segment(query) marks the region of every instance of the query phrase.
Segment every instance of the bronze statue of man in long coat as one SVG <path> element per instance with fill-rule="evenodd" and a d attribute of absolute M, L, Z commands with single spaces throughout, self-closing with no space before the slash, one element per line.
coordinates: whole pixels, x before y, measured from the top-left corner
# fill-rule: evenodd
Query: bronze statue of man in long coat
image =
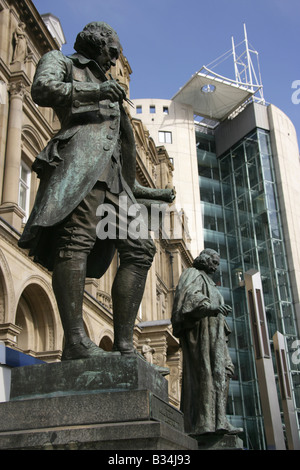
<path fill-rule="evenodd" d="M 126 99 L 125 91 L 116 80 L 108 80 L 107 72 L 115 64 L 120 54 L 121 46 L 116 32 L 104 22 L 94 22 L 87 25 L 78 35 L 74 47 L 77 52 L 67 58 L 59 51 L 52 51 L 44 55 L 38 64 L 32 87 L 32 97 L 39 106 L 52 107 L 60 120 L 61 128 L 35 160 L 33 167 L 41 180 L 33 209 L 19 242 L 20 247 L 29 249 L 35 260 L 53 272 L 52 282 L 65 334 L 65 345 L 62 360 L 75 359 L 101 355 L 103 351 L 88 338 L 83 327 L 82 311 L 85 277 L 100 278 L 107 270 L 116 249 L 119 253 L 120 263 L 112 289 L 114 328 L 114 350 L 124 354 L 134 354 L 133 339 L 133 327 L 144 290 L 148 270 L 151 266 L 155 252 L 155 245 L 150 237 L 140 238 L 118 236 L 122 214 L 118 213 L 120 196 L 126 196 L 129 205 L 136 203 L 135 194 L 141 191 L 144 198 L 155 198 L 155 191 L 140 187 L 135 181 L 136 165 L 136 153 L 133 131 L 128 116 L 121 103 Z M 110 203 L 119 215 L 116 221 L 116 239 L 97 239 L 96 229 L 99 221 L 97 209 L 102 203 Z M 171 190 L 166 190 L 159 195 L 170 203 L 174 197 Z"/>
<path fill-rule="evenodd" d="M 172 315 L 173 334 L 180 339 L 183 355 L 183 375 L 181 399 L 181 409 L 184 415 L 185 431 L 196 438 L 204 434 L 219 433 L 241 433 L 241 429 L 234 428 L 226 418 L 226 408 L 229 380 L 235 370 L 228 349 L 228 338 L 230 331 L 225 318 L 231 311 L 231 307 L 225 304 L 222 296 L 212 278 L 219 265 L 220 261 L 218 253 L 211 249 L 204 249 L 194 261 L 193 267 L 187 269 L 182 273 L 176 290 Z"/>

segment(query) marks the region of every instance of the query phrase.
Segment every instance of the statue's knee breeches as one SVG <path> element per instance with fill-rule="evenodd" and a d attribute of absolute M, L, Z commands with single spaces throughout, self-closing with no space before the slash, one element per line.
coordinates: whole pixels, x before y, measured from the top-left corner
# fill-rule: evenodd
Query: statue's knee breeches
<path fill-rule="evenodd" d="M 130 229 L 132 223 L 135 219 L 127 213 L 124 221 L 121 216 L 122 212 L 117 204 L 118 198 L 115 203 L 114 198 L 106 199 L 107 192 L 103 191 L 103 187 L 98 183 L 76 208 L 58 227 L 56 232 L 57 238 L 57 250 L 60 254 L 60 257 L 72 257 L 77 252 L 89 254 L 92 250 L 98 238 L 101 240 L 98 229 L 101 218 L 98 214 L 97 210 L 100 204 L 104 203 L 112 209 L 112 214 L 116 216 L 110 220 L 110 231 L 104 233 L 110 241 L 118 250 L 120 257 L 120 261 L 123 266 L 128 265 L 133 265 L 148 270 L 151 266 L 156 252 L 156 248 L 154 242 L 151 237 L 146 224 L 139 220 L 140 234 Z M 130 202 L 128 198 L 128 208 L 130 208 Z"/>
<path fill-rule="evenodd" d="M 156 252 L 156 248 L 154 242 L 151 238 L 145 239 L 131 239 L 129 238 L 125 240 L 118 240 L 116 244 L 120 257 L 120 261 L 121 265 L 132 265 L 149 270 L 151 266 Z"/>

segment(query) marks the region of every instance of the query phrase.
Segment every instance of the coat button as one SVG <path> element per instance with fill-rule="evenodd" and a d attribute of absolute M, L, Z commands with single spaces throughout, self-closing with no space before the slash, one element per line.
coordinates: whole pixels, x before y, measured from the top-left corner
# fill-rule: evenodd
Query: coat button
<path fill-rule="evenodd" d="M 103 148 L 105 151 L 109 151 L 110 150 L 110 146 L 108 145 L 104 145 Z"/>
<path fill-rule="evenodd" d="M 80 101 L 76 100 L 74 101 L 74 105 L 76 108 L 80 107 Z"/>
<path fill-rule="evenodd" d="M 107 139 L 110 140 L 114 139 L 113 138 L 113 136 L 111 135 L 107 135 Z"/>

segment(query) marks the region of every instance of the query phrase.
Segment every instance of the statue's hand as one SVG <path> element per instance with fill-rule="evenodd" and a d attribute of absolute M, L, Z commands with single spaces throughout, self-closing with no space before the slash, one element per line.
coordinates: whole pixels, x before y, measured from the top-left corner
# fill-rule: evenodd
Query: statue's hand
<path fill-rule="evenodd" d="M 212 305 L 208 305 L 207 308 L 209 316 L 216 316 L 219 314 L 221 314 L 227 317 L 228 315 L 232 310 L 232 308 L 228 305 L 225 304 L 221 305 L 216 308 L 215 309 Z"/>
<path fill-rule="evenodd" d="M 217 315 L 219 313 L 220 313 L 224 315 L 224 316 L 228 316 L 228 315 L 232 310 L 232 308 L 228 305 L 224 304 L 222 305 L 217 309 L 218 311 Z"/>
<path fill-rule="evenodd" d="M 100 85 L 100 100 L 105 100 L 107 99 L 113 102 L 117 102 L 115 101 L 121 102 L 126 98 L 126 94 L 125 91 L 121 85 L 115 80 L 108 80 Z"/>
<path fill-rule="evenodd" d="M 170 203 L 174 201 L 176 197 L 176 193 L 175 188 L 168 188 L 166 189 L 160 191 L 162 191 L 162 195 L 161 199 L 166 202 Z"/>
<path fill-rule="evenodd" d="M 224 306 L 223 306 L 226 310 L 227 311 L 227 315 L 231 313 L 232 311 L 232 307 L 228 305 L 224 304 Z"/>
<path fill-rule="evenodd" d="M 133 193 L 136 198 L 139 199 L 149 199 L 159 201 L 163 201 L 167 203 L 169 203 L 173 202 L 176 196 L 176 192 L 174 188 L 168 188 L 164 189 L 154 188 L 145 187 L 136 182 L 135 183 L 133 189 Z"/>

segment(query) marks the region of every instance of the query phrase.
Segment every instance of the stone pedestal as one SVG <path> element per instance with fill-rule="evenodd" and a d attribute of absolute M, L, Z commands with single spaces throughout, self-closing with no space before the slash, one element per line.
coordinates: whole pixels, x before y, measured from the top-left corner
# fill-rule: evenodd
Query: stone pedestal
<path fill-rule="evenodd" d="M 168 404 L 168 385 L 166 379 L 149 364 L 137 356 L 128 358 L 108 353 L 104 358 L 82 360 L 22 367 L 13 369 L 10 402 L 0 403 L 0 449 L 34 449 L 126 450 L 197 450 L 197 441 L 184 434 L 182 413 Z"/>
<path fill-rule="evenodd" d="M 243 441 L 236 435 L 226 434 L 222 435 L 214 434 L 206 434 L 208 435 L 196 436 L 198 443 L 198 449 L 201 450 L 243 450 Z"/>

